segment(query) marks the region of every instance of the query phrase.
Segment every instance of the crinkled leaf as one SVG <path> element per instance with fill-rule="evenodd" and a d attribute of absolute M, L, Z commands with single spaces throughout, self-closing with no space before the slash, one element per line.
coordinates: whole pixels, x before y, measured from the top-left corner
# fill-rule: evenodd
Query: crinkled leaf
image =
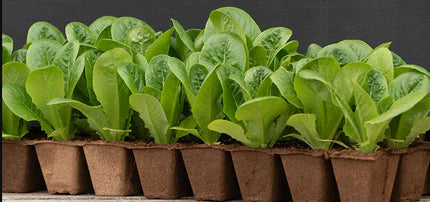
<path fill-rule="evenodd" d="M 62 48 L 61 44 L 56 41 L 50 40 L 38 40 L 31 45 L 27 51 L 26 59 L 26 63 L 30 70 L 33 71 L 39 68 L 41 68 L 52 65 L 57 54 Z"/>
<path fill-rule="evenodd" d="M 27 43 L 31 43 L 44 39 L 48 39 L 57 41 L 62 44 L 65 40 L 65 39 L 63 35 L 60 30 L 53 25 L 47 22 L 41 21 L 34 23 L 29 29 L 27 35 Z"/>
<path fill-rule="evenodd" d="M 94 44 L 96 39 L 89 27 L 82 23 L 78 22 L 72 22 L 68 24 L 67 24 L 65 28 L 65 30 L 66 36 L 68 41 L 77 41 L 81 43 L 88 44 Z"/>

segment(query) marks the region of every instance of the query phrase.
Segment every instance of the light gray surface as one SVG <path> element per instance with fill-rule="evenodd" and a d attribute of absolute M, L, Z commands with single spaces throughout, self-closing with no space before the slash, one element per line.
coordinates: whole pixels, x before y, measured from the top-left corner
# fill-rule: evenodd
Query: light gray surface
<path fill-rule="evenodd" d="M 185 202 L 196 201 L 191 198 L 187 198 L 175 200 L 159 200 L 147 199 L 142 196 L 137 196 L 115 197 L 100 196 L 90 195 L 50 195 L 46 192 L 38 192 L 34 193 L 2 193 L 2 201 L 32 201 L 36 202 L 49 201 L 60 201 L 58 202 L 65 201 L 104 201 L 108 202 L 117 201 L 140 201 L 144 200 L 154 202 L 161 202 L 165 201 L 172 202 Z M 418 202 L 430 202 L 430 196 L 425 196 Z M 238 202 L 241 200 L 229 201 L 232 202 Z"/>

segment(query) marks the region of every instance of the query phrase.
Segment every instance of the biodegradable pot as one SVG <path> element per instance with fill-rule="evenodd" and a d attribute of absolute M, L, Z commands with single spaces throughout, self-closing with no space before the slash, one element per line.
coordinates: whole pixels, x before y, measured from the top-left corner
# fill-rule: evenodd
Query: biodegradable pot
<path fill-rule="evenodd" d="M 47 188 L 49 194 L 53 194 L 57 193 L 64 194 L 92 193 L 92 189 L 91 182 L 82 146 L 77 141 L 69 142 L 62 142 L 45 140 L 47 141 L 38 141 L 35 145 L 37 155 L 42 171 L 43 176 L 45 180 Z"/>
<path fill-rule="evenodd" d="M 363 202 L 384 201 L 389 201 L 391 196 L 399 160 L 399 155 L 395 155 L 383 150 L 372 153 L 362 153 L 361 151 L 353 150 L 344 150 L 340 151 L 330 151 L 329 155 L 331 159 L 332 165 L 338 188 L 341 201 L 359 201 Z"/>
<path fill-rule="evenodd" d="M 429 164 L 430 158 L 430 150 L 427 150 L 421 146 L 414 146 L 416 147 L 408 148 L 405 152 L 401 154 L 395 182 L 391 198 L 391 201 L 416 201 L 420 200 L 422 192 L 424 188 L 425 180 Z"/>
<path fill-rule="evenodd" d="M 120 144 L 108 143 L 101 141 L 98 141 L 86 144 L 83 147 L 93 187 L 96 195 L 115 196 L 135 195 L 135 194 L 139 193 L 140 187 L 139 180 L 132 152 L 128 149 Z"/>
<path fill-rule="evenodd" d="M 44 182 L 34 147 L 29 141 L 14 141 L 2 140 L 2 192 L 13 192 L 20 193 L 31 192 L 41 190 L 45 188 Z"/>
<path fill-rule="evenodd" d="M 232 149 L 231 150 L 231 154 L 240 189 L 241 194 L 244 201 L 286 201 L 290 199 L 290 196 L 288 187 L 282 167 L 281 161 L 279 156 L 272 154 L 270 149 L 255 149 L 243 147 L 237 147 Z"/>
<path fill-rule="evenodd" d="M 190 180 L 195 200 L 200 200 L 223 201 L 230 199 L 240 198 L 240 193 L 230 153 L 221 148 L 217 148 L 206 145 L 195 145 L 186 147 L 180 149 L 183 158 L 188 176 Z"/>
<path fill-rule="evenodd" d="M 285 148 L 287 149 L 277 149 L 276 153 L 280 155 L 287 180 L 293 201 L 311 201 L 328 202 L 339 201 L 339 196 L 331 164 L 326 155 L 326 151 L 322 150 L 313 150 L 291 149 Z"/>
<path fill-rule="evenodd" d="M 147 146 L 133 148 L 133 153 L 135 157 L 144 195 L 147 198 L 175 199 L 183 196 L 187 196 L 191 195 L 191 190 L 182 159 L 179 151 L 168 146 L 159 145 Z"/>
<path fill-rule="evenodd" d="M 427 174 L 426 181 L 424 187 L 423 194 L 426 195 L 430 195 L 430 164 L 427 172 Z"/>

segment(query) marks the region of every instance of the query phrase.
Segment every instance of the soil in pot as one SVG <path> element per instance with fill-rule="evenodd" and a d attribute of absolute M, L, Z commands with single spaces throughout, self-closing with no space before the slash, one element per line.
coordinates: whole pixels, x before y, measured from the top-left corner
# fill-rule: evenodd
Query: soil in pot
<path fill-rule="evenodd" d="M 196 146 L 186 147 L 181 149 L 181 153 L 183 158 L 188 176 L 190 180 L 195 200 L 200 200 L 223 201 L 230 199 L 240 198 L 240 193 L 230 153 L 220 148 L 214 148 L 204 145 L 194 145 Z"/>
<path fill-rule="evenodd" d="M 280 149 L 276 152 L 279 153 L 281 158 L 286 177 L 293 201 L 311 201 L 330 202 L 339 201 L 339 196 L 335 179 L 330 161 L 326 158 L 324 158 L 324 150 L 318 150 L 314 151 L 310 150 L 288 149 Z"/>
<path fill-rule="evenodd" d="M 134 195 L 140 192 L 140 185 L 138 175 L 133 156 L 132 151 L 124 147 L 118 145 L 106 144 L 102 143 L 98 144 L 95 143 L 91 144 L 85 144 L 83 148 L 95 194 L 98 195 L 122 196 L 129 195 Z"/>
<path fill-rule="evenodd" d="M 233 149 L 231 152 L 233 162 L 239 185 L 241 194 L 244 201 L 289 201 L 290 196 L 288 187 L 279 156 L 264 151 L 270 151 L 267 149 L 247 149 L 242 147 L 242 149 Z"/>
<path fill-rule="evenodd" d="M 191 195 L 191 189 L 180 153 L 178 150 L 159 147 L 152 148 L 134 148 L 133 151 L 135 158 L 145 198 L 149 198 L 174 199 L 182 197 Z"/>
<path fill-rule="evenodd" d="M 26 141 L 12 141 L 2 140 L 2 192 L 13 192 L 20 193 L 31 192 L 45 189 L 45 185 L 37 158 L 35 150 L 33 145 L 29 145 L 24 142 Z"/>
<path fill-rule="evenodd" d="M 92 187 L 87 165 L 82 147 L 73 142 L 67 142 L 41 141 L 35 144 L 36 151 L 49 194 L 53 194 L 57 193 L 62 194 L 67 194 L 92 193 Z"/>
<path fill-rule="evenodd" d="M 330 156 L 338 188 L 341 201 L 359 201 L 363 202 L 384 201 L 389 201 L 391 196 L 399 160 L 399 155 L 394 155 L 382 150 L 377 152 L 364 154 L 360 151 L 350 150 L 344 150 L 342 151 L 334 151 L 330 152 Z"/>

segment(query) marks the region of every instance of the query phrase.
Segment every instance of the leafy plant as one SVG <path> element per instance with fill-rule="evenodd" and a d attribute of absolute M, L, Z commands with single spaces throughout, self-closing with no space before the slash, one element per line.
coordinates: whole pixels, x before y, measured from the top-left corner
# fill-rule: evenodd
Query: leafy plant
<path fill-rule="evenodd" d="M 272 147 L 276 142 L 286 127 L 286 121 L 293 112 L 293 108 L 290 107 L 286 101 L 281 98 L 268 96 L 269 97 L 264 97 L 256 98 L 246 102 L 237 109 L 235 116 L 236 119 L 244 122 L 244 126 L 233 122 L 221 119 L 215 120 L 208 125 L 209 129 L 220 133 L 224 133 L 250 147 L 262 147 L 260 148 Z"/>
<path fill-rule="evenodd" d="M 93 72 L 93 90 L 100 105 L 96 106 L 90 106 L 78 101 L 70 99 L 52 99 L 48 104 L 49 106 L 66 107 L 64 106 L 72 107 L 78 110 L 87 117 L 91 127 L 95 129 L 100 137 L 104 140 L 109 141 L 123 141 L 129 132 L 131 111 L 129 106 L 128 99 L 130 93 L 125 83 L 118 75 L 117 70 L 120 65 L 125 62 L 132 62 L 132 57 L 124 49 L 116 48 L 105 52 L 96 60 Z"/>

